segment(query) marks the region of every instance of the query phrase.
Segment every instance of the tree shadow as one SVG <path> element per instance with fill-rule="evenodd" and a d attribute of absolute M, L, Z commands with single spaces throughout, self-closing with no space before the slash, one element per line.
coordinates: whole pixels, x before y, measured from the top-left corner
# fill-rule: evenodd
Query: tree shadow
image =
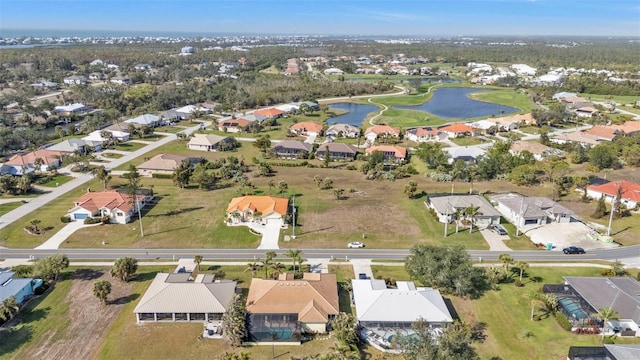
<path fill-rule="evenodd" d="M 186 226 L 183 226 L 185 227 L 181 227 L 170 229 L 165 230 L 152 233 L 147 233 L 146 235 L 150 236 L 155 235 L 171 232 L 186 229 L 190 227 Z"/>
<path fill-rule="evenodd" d="M 155 278 L 156 274 L 156 272 L 145 272 L 143 273 L 139 273 L 135 275 L 133 279 L 130 280 L 130 282 L 140 282 L 149 281 Z"/>
<path fill-rule="evenodd" d="M 324 228 L 323 228 L 301 232 L 298 233 L 299 236 L 306 234 L 315 233 L 313 232 L 318 233 L 322 231 L 328 230 L 333 228 L 333 226 L 328 227 Z M 302 226 L 299 224 L 297 224 L 297 226 Z"/>
<path fill-rule="evenodd" d="M 543 279 L 539 276 L 534 276 L 532 277 L 526 282 L 528 283 L 538 283 L 542 282 Z"/>
<path fill-rule="evenodd" d="M 427 197 L 427 194 L 424 190 L 419 193 L 414 194 L 413 199 L 421 199 Z"/>
<path fill-rule="evenodd" d="M 199 210 L 203 209 L 205 207 L 199 206 L 197 207 L 191 207 L 187 208 L 170 210 L 162 214 L 147 215 L 147 217 L 151 218 L 156 217 L 164 217 L 180 215 L 181 214 Z"/>
<path fill-rule="evenodd" d="M 74 272 L 73 277 L 74 279 L 85 280 L 94 280 L 99 278 L 105 273 L 102 271 L 91 269 L 79 269 Z"/>
<path fill-rule="evenodd" d="M 109 302 L 110 304 L 119 305 L 123 305 L 135 300 L 140 296 L 138 293 L 132 293 L 132 294 L 115 299 Z"/>
<path fill-rule="evenodd" d="M 207 271 L 215 271 L 220 269 L 222 267 L 218 265 L 212 265 L 207 267 Z"/>
<path fill-rule="evenodd" d="M 32 339 L 34 331 L 31 325 L 26 325 L 18 327 L 12 327 L 8 329 L 0 329 L 0 354 L 9 354 L 18 349 L 22 346 L 27 343 Z"/>
<path fill-rule="evenodd" d="M 617 235 L 621 233 L 630 229 L 631 229 L 631 226 L 628 226 L 616 232 L 612 233 L 612 235 Z"/>

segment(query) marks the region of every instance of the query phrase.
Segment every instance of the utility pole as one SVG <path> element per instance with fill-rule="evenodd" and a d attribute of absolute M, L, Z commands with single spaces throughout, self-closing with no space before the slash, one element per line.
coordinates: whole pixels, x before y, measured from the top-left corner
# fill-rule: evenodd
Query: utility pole
<path fill-rule="evenodd" d="M 292 239 L 296 239 L 295 231 L 296 219 L 296 214 L 295 199 L 295 195 L 293 195 L 292 200 L 292 219 L 293 223 L 292 234 Z"/>
<path fill-rule="evenodd" d="M 612 205 L 610 213 L 609 224 L 607 230 L 607 236 L 610 236 L 611 234 L 612 224 L 613 216 L 615 209 L 615 205 L 617 197 L 617 196 L 612 199 Z"/>
<path fill-rule="evenodd" d="M 521 201 L 520 208 L 516 225 L 516 237 L 520 236 L 519 235 L 519 231 L 520 221 L 522 221 L 523 217 L 524 199 L 524 197 L 522 197 Z M 523 225 L 524 227 L 524 224 Z"/>
<path fill-rule="evenodd" d="M 445 212 L 446 212 L 445 215 L 446 216 L 445 223 L 444 237 L 447 237 L 448 233 L 448 224 L 450 220 L 449 207 L 450 206 L 449 202 L 447 202 Z"/>
<path fill-rule="evenodd" d="M 142 221 L 141 214 L 141 212 L 139 204 L 136 205 L 137 208 L 139 219 L 141 235 L 141 237 L 144 237 L 144 233 Z M 137 202 L 135 198 L 136 204 Z M 136 196 L 135 194 L 134 197 Z"/>

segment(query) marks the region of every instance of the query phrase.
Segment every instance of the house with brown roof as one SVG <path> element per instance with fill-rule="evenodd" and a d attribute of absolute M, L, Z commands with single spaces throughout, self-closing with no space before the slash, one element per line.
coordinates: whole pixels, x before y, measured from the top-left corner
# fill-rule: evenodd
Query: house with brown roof
<path fill-rule="evenodd" d="M 613 141 L 616 136 L 627 135 L 631 135 L 640 132 L 640 121 L 628 121 L 624 123 L 619 125 L 598 126 L 594 126 L 590 129 L 586 130 L 585 132 L 596 137 L 600 140 L 609 141 Z"/>
<path fill-rule="evenodd" d="M 220 119 L 218 123 L 218 127 L 224 131 L 234 133 L 242 132 L 245 127 L 249 125 L 251 121 L 241 118 L 223 118 L 225 119 Z"/>
<path fill-rule="evenodd" d="M 323 130 L 323 125 L 312 122 L 301 122 L 294 124 L 290 127 L 290 131 L 298 135 L 305 136 L 310 136 L 314 135 L 317 136 L 321 134 Z"/>
<path fill-rule="evenodd" d="M 593 199 L 600 199 L 603 195 L 606 202 L 612 203 L 620 191 L 621 196 L 621 203 L 625 205 L 629 209 L 634 209 L 640 206 L 640 184 L 624 180 L 619 181 L 613 181 L 598 185 L 589 185 L 587 188 L 587 196 Z"/>
<path fill-rule="evenodd" d="M 188 149 L 202 151 L 224 151 L 233 149 L 236 145 L 235 139 L 228 137 L 212 134 L 194 134 L 187 145 Z"/>
<path fill-rule="evenodd" d="M 134 198 L 126 193 L 115 190 L 109 190 L 98 192 L 89 192 L 74 201 L 74 207 L 67 212 L 71 219 L 76 220 L 83 220 L 90 217 L 95 218 L 109 217 L 111 223 L 125 224 L 131 221 L 133 214 L 139 208 L 143 208 L 145 204 L 152 200 L 153 195 L 148 195 L 138 194 Z"/>
<path fill-rule="evenodd" d="M 271 150 L 276 156 L 280 158 L 293 159 L 301 159 L 308 158 L 309 153 L 313 150 L 313 145 L 302 141 L 285 139 L 273 145 Z"/>
<path fill-rule="evenodd" d="M 440 140 L 440 135 L 441 133 L 439 129 L 430 127 L 419 127 L 415 128 L 409 129 L 406 132 L 407 139 L 415 142 L 419 142 L 436 141 Z"/>
<path fill-rule="evenodd" d="M 407 148 L 399 146 L 381 145 L 376 146 L 372 146 L 366 149 L 365 152 L 368 156 L 376 152 L 380 152 L 383 154 L 385 162 L 399 163 L 407 159 Z"/>
<path fill-rule="evenodd" d="M 173 154 L 165 153 L 155 155 L 155 156 L 141 164 L 137 168 L 140 174 L 140 175 L 150 177 L 154 174 L 165 174 L 169 175 L 184 161 L 190 159 L 187 157 Z"/>
<path fill-rule="evenodd" d="M 320 160 L 324 160 L 328 151 L 329 158 L 334 161 L 340 160 L 345 161 L 351 161 L 356 159 L 357 153 L 357 148 L 352 145 L 343 143 L 327 142 L 329 143 L 324 143 L 318 147 L 315 154 L 315 158 Z"/>
<path fill-rule="evenodd" d="M 462 137 L 476 133 L 476 129 L 468 125 L 459 123 L 454 123 L 456 124 L 451 124 L 440 128 L 439 130 L 450 138 Z"/>
<path fill-rule="evenodd" d="M 399 138 L 401 132 L 399 128 L 396 128 L 385 125 L 375 125 L 370 127 L 365 130 L 365 136 L 369 143 L 373 143 L 378 137 L 390 137 Z"/>
<path fill-rule="evenodd" d="M 17 154 L 11 157 L 4 163 L 3 174 L 22 175 L 30 173 L 34 171 L 46 171 L 60 167 L 62 157 L 70 154 L 69 152 L 55 151 L 44 149 L 40 149 L 30 152 Z M 36 161 L 41 161 L 41 165 L 37 167 L 35 166 Z"/>
<path fill-rule="evenodd" d="M 533 154 L 534 158 L 539 161 L 545 160 L 548 156 L 557 156 L 561 157 L 564 156 L 564 152 L 561 150 L 549 147 L 540 143 L 536 141 L 519 141 L 512 142 L 509 152 L 513 155 L 517 155 L 523 152 L 523 151 L 527 151 Z"/>
<path fill-rule="evenodd" d="M 267 196 L 242 196 L 233 198 L 229 204 L 226 211 L 227 215 L 227 224 L 232 225 L 246 224 L 248 222 L 256 222 L 264 225 L 269 224 L 275 224 L 284 225 L 284 217 L 287 215 L 289 199 Z"/>
<path fill-rule="evenodd" d="M 284 115 L 286 113 L 285 112 L 276 108 L 270 107 L 272 108 L 266 108 L 255 110 L 253 113 L 257 115 L 261 115 L 271 119 L 276 119 Z"/>
<path fill-rule="evenodd" d="M 295 279 L 292 273 L 279 274 L 278 280 L 253 278 L 247 296 L 246 308 L 249 321 L 248 330 L 250 341 L 257 343 L 271 342 L 300 343 L 300 335 L 304 333 L 326 333 L 328 324 L 339 312 L 338 288 L 335 274 L 321 273 L 304 273 L 302 279 Z"/>
<path fill-rule="evenodd" d="M 352 125 L 346 124 L 334 124 L 329 127 L 326 132 L 325 131 L 326 136 L 330 136 L 340 138 L 357 138 L 360 134 L 360 128 Z"/>

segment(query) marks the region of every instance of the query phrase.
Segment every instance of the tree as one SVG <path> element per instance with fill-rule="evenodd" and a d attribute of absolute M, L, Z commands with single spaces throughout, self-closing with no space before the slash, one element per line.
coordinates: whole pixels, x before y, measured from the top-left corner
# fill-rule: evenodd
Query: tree
<path fill-rule="evenodd" d="M 283 193 L 287 191 L 288 187 L 288 186 L 287 182 L 283 181 L 279 181 L 278 183 L 278 187 L 280 191 L 280 193 Z"/>
<path fill-rule="evenodd" d="M 356 317 L 352 314 L 341 312 L 331 321 L 331 325 L 333 330 L 333 334 L 336 338 L 337 341 L 344 345 L 354 345 L 358 344 L 359 339 L 357 331 L 358 327 L 358 323 Z"/>
<path fill-rule="evenodd" d="M 271 180 L 268 180 L 267 185 L 269 188 L 269 193 L 271 196 L 272 190 L 272 188 L 276 186 L 275 181 L 273 179 L 269 179 Z"/>
<path fill-rule="evenodd" d="M 525 268 L 526 270 L 529 266 L 530 265 L 526 262 L 521 260 L 520 261 L 516 261 L 514 264 L 515 267 L 519 269 L 520 273 L 519 278 L 520 282 L 522 282 L 522 279 Z"/>
<path fill-rule="evenodd" d="M 34 219 L 30 221 L 31 229 L 32 229 L 34 233 L 38 234 L 40 231 L 39 227 L 38 229 L 38 224 L 42 223 L 40 222 L 42 221 L 38 219 Z"/>
<path fill-rule="evenodd" d="M 187 160 L 183 160 L 174 170 L 172 176 L 173 183 L 182 189 L 188 184 L 191 176 L 191 163 Z"/>
<path fill-rule="evenodd" d="M 344 194 L 344 189 L 340 188 L 337 188 L 333 190 L 334 194 L 336 198 L 336 200 L 340 200 L 341 199 L 343 194 Z"/>
<path fill-rule="evenodd" d="M 259 137 L 253 142 L 253 146 L 257 148 L 261 151 L 264 156 L 271 147 L 271 143 L 270 136 L 266 134 Z"/>
<path fill-rule="evenodd" d="M 503 268 L 505 276 L 507 276 L 509 271 L 509 265 L 513 263 L 514 261 L 510 254 L 500 254 L 498 258 L 499 261 L 503 264 Z"/>
<path fill-rule="evenodd" d="M 603 194 L 599 199 L 596 205 L 596 208 L 594 212 L 591 216 L 596 219 L 602 218 L 606 215 L 607 211 L 604 196 Z"/>
<path fill-rule="evenodd" d="M 63 128 L 59 125 L 58 125 L 56 126 L 55 126 L 54 130 L 57 136 L 61 139 L 65 136 L 65 132 Z"/>
<path fill-rule="evenodd" d="M 320 188 L 322 183 L 322 179 L 319 175 L 315 175 L 313 179 L 313 181 L 318 188 Z"/>
<path fill-rule="evenodd" d="M 410 181 L 405 185 L 404 192 L 404 193 L 408 195 L 409 198 L 413 198 L 417 190 L 417 183 L 414 181 Z"/>
<path fill-rule="evenodd" d="M 46 280 L 56 280 L 60 277 L 61 272 L 69 266 L 69 260 L 67 256 L 63 254 L 56 254 L 43 259 L 38 259 L 35 265 L 34 270 L 35 275 L 42 278 Z"/>
<path fill-rule="evenodd" d="M 436 169 L 441 166 L 446 166 L 448 163 L 448 158 L 447 153 L 443 150 L 441 144 L 436 142 L 428 142 L 430 143 L 422 142 L 418 147 L 415 152 L 415 154 L 418 158 L 426 163 L 429 169 Z"/>
<path fill-rule="evenodd" d="M 593 315 L 595 317 L 603 321 L 602 339 L 604 340 L 604 337 L 607 330 L 608 321 L 613 320 L 619 320 L 620 316 L 616 310 L 610 307 L 606 308 L 599 308 L 598 313 Z"/>
<path fill-rule="evenodd" d="M 110 276 L 117 278 L 123 282 L 129 281 L 137 271 L 138 263 L 136 259 L 131 257 L 123 257 L 116 260 L 110 271 Z"/>
<path fill-rule="evenodd" d="M 33 164 L 36 172 L 41 173 L 42 171 L 42 166 L 44 165 L 44 161 L 42 158 L 38 157 L 37 156 L 34 160 Z"/>
<path fill-rule="evenodd" d="M 472 232 L 474 222 L 474 218 L 478 213 L 479 208 L 478 206 L 470 205 L 470 206 L 464 209 L 465 216 L 469 219 L 470 223 L 469 233 L 471 234 Z"/>
<path fill-rule="evenodd" d="M 27 194 L 32 188 L 32 178 L 29 176 L 22 176 L 18 178 L 16 185 L 16 187 L 21 194 Z"/>
<path fill-rule="evenodd" d="M 333 181 L 332 179 L 328 177 L 323 180 L 322 189 L 324 190 L 333 188 L 332 187 Z"/>
<path fill-rule="evenodd" d="M 473 267 L 468 254 L 462 246 L 455 246 L 441 247 L 425 244 L 418 244 L 411 248 L 410 254 L 405 263 L 405 268 L 412 279 L 417 281 L 426 286 L 437 288 L 444 293 L 460 296 L 466 296 L 477 297 L 483 290 L 486 286 L 486 277 L 482 269 Z"/>
<path fill-rule="evenodd" d="M 33 277 L 34 271 L 34 267 L 29 265 L 19 265 L 11 267 L 11 271 L 15 273 L 14 274 L 13 277 L 16 278 L 29 278 Z"/>
<path fill-rule="evenodd" d="M 0 319 L 3 321 L 7 321 L 14 317 L 19 311 L 20 307 L 16 300 L 16 296 L 10 296 L 2 301 L 0 304 Z"/>
<path fill-rule="evenodd" d="M 138 191 L 141 186 L 140 182 L 141 180 L 141 176 L 138 172 L 136 167 L 132 164 L 130 164 L 127 172 L 122 175 L 127 180 L 126 191 L 130 198 L 130 202 L 132 203 L 134 212 L 137 210 L 139 222 L 140 224 L 141 236 L 144 236 L 144 232 L 142 224 L 141 214 L 141 210 L 138 204 Z"/>
<path fill-rule="evenodd" d="M 269 251 L 265 253 L 265 258 L 262 262 L 262 267 L 264 268 L 265 272 L 265 279 L 269 278 L 269 270 L 273 267 L 274 263 L 274 259 L 277 258 L 277 253 L 274 251 Z"/>
<path fill-rule="evenodd" d="M 252 276 L 253 279 L 256 275 L 256 272 L 260 270 L 262 267 L 258 262 L 254 261 L 255 262 L 249 263 L 248 262 L 247 267 L 244 271 L 246 272 L 251 270 Z"/>
<path fill-rule="evenodd" d="M 613 144 L 602 143 L 595 146 L 589 150 L 589 158 L 590 164 L 600 169 L 615 168 L 618 164 L 618 158 L 617 153 L 613 147 Z"/>
<path fill-rule="evenodd" d="M 104 190 L 106 191 L 108 187 L 108 183 L 112 178 L 110 174 L 110 170 L 108 170 L 102 165 L 95 168 L 94 168 L 92 172 L 95 177 L 102 182 Z"/>
<path fill-rule="evenodd" d="M 444 360 L 474 360 L 479 359 L 472 345 L 475 342 L 479 342 L 483 340 L 482 327 L 478 325 L 471 326 L 470 324 L 460 321 L 455 321 L 454 323 L 443 326 L 441 335 L 436 338 L 428 322 L 423 319 L 420 319 L 411 326 L 415 333 L 411 338 L 400 337 L 399 347 L 403 350 L 403 357 L 408 360 L 421 360 L 425 359 Z"/>
<path fill-rule="evenodd" d="M 243 341 L 245 340 L 248 334 L 246 325 L 247 317 L 245 301 L 239 294 L 235 294 L 232 299 L 230 305 L 224 313 L 222 319 L 222 324 L 223 330 L 232 346 L 237 347 L 241 346 Z"/>
<path fill-rule="evenodd" d="M 203 256 L 199 255 L 195 255 L 194 258 L 194 263 L 196 264 L 198 272 L 200 269 L 200 263 L 202 262 L 203 258 Z"/>
<path fill-rule="evenodd" d="M 105 280 L 100 280 L 93 283 L 93 294 L 102 304 L 106 304 L 108 295 L 111 293 L 111 283 Z"/>

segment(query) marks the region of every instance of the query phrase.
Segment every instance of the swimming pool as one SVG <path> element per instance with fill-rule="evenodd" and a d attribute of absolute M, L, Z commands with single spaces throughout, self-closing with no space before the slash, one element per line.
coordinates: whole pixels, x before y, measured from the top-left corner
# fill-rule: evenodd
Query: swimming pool
<path fill-rule="evenodd" d="M 579 319 L 586 319 L 589 317 L 583 310 L 579 303 L 570 298 L 563 297 L 559 299 L 559 303 L 562 308 L 569 314 L 574 318 Z"/>

